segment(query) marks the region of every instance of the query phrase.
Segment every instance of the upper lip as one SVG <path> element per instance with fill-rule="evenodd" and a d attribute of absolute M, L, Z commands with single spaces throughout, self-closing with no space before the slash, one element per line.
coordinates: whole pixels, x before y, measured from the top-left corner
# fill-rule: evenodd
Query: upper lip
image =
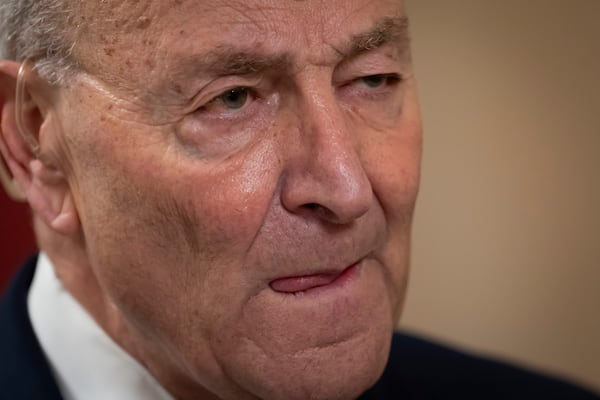
<path fill-rule="evenodd" d="M 335 230 L 329 230 L 324 228 L 316 229 L 311 225 L 287 232 L 285 228 L 277 230 L 286 233 L 275 240 L 270 234 L 268 242 L 267 252 L 259 252 L 251 262 L 256 272 L 260 274 L 259 280 L 268 285 L 272 281 L 280 279 L 305 277 L 321 274 L 332 275 L 342 273 L 345 269 L 366 259 L 379 258 L 378 253 L 382 250 L 381 246 L 385 244 L 385 230 L 381 224 L 370 223 L 370 224 Z"/>
<path fill-rule="evenodd" d="M 362 261 L 367 256 L 353 258 L 352 261 L 346 261 L 329 264 L 327 267 L 312 267 L 308 266 L 296 268 L 292 271 L 282 273 L 269 277 L 268 282 L 270 283 L 278 280 L 298 278 L 320 275 L 336 276 L 340 274 L 350 267 Z M 323 264 L 321 260 L 320 264 Z"/>
<path fill-rule="evenodd" d="M 289 275 L 284 275 L 275 277 L 272 281 L 282 279 L 289 279 L 305 277 L 310 276 L 322 275 L 326 275 L 331 276 L 340 274 L 348 268 L 357 263 L 357 262 L 347 264 L 344 267 L 332 269 L 333 268 L 325 269 L 309 270 L 299 271 L 298 273 Z"/>

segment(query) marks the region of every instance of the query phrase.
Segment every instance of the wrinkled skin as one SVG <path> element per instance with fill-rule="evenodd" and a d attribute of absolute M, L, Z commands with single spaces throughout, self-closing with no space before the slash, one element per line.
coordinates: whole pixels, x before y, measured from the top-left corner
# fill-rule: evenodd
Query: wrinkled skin
<path fill-rule="evenodd" d="M 79 10 L 89 25 L 80 25 L 75 53 L 83 70 L 55 95 L 53 124 L 42 137 L 65 175 L 79 227 L 64 244 L 50 231 L 43 243 L 66 286 L 113 338 L 144 365 L 174 396 L 184 399 L 352 399 L 376 382 L 386 363 L 392 329 L 400 313 L 407 279 L 410 227 L 418 187 L 421 144 L 421 127 L 407 42 L 402 31 L 358 52 L 347 51 L 347 43 L 392 19 L 396 24 L 405 13 L 399 1 L 378 0 L 236 1 L 158 1 L 106 2 Z M 341 270 L 356 263 L 356 273 L 344 284 L 313 293 L 278 294 L 269 284 L 277 278 Z M 216 49 L 260 56 L 256 67 L 218 70 L 223 53 L 204 66 Z M 219 96 L 235 88 L 248 88 L 228 96 Z"/>

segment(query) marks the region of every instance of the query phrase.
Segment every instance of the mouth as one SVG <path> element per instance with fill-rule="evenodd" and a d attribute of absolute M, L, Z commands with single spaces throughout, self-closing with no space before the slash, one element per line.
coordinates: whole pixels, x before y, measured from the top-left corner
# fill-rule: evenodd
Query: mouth
<path fill-rule="evenodd" d="M 340 271 L 285 277 L 276 279 L 270 282 L 269 285 L 273 291 L 284 294 L 306 294 L 315 292 L 319 290 L 327 289 L 342 286 L 357 275 L 360 263 L 356 263 Z"/>

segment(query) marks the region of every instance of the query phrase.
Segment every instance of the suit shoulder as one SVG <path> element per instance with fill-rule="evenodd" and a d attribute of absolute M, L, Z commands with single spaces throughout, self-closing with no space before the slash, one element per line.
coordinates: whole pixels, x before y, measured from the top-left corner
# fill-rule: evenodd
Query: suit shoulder
<path fill-rule="evenodd" d="M 0 399 L 21 400 L 60 400 L 61 396 L 48 363 L 32 328 L 27 309 L 27 295 L 35 270 L 36 258 L 32 258 L 19 270 L 16 276 L 0 299 Z"/>
<path fill-rule="evenodd" d="M 471 354 L 437 343 L 410 335 L 398 333 L 394 335 L 390 356 L 385 372 L 375 386 L 365 393 L 361 400 L 382 399 L 444 399 L 449 398 L 472 399 L 553 399 L 600 400 L 598 395 L 556 378 L 541 374 L 500 361 Z"/>

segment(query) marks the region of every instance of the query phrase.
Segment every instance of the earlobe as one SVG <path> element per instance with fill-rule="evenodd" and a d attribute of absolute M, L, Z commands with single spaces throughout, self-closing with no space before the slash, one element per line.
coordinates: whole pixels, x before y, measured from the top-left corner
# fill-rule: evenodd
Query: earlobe
<path fill-rule="evenodd" d="M 79 219 L 73 199 L 65 178 L 61 172 L 49 167 L 39 160 L 30 161 L 31 183 L 26 191 L 26 196 L 29 203 L 32 208 L 36 213 L 45 223 L 56 231 L 65 234 L 71 234 L 75 233 L 79 226 Z"/>
<path fill-rule="evenodd" d="M 38 89 L 42 93 L 44 88 L 36 88 L 37 80 L 26 87 L 19 79 L 19 64 L 9 61 L 1 61 L 0 66 L 0 151 L 13 177 L 13 187 L 7 186 L 14 192 L 14 186 L 18 186 L 22 198 L 26 199 L 34 212 L 43 222 L 55 231 L 64 234 L 72 234 L 79 228 L 79 220 L 68 182 L 63 172 L 56 167 L 57 163 L 51 161 L 55 152 L 51 147 L 57 140 L 45 140 L 47 149 L 39 147 L 39 137 L 43 130 L 45 137 L 52 137 L 60 133 L 55 131 L 57 126 L 53 122 L 53 111 L 41 108 L 42 94 L 32 92 Z"/>

